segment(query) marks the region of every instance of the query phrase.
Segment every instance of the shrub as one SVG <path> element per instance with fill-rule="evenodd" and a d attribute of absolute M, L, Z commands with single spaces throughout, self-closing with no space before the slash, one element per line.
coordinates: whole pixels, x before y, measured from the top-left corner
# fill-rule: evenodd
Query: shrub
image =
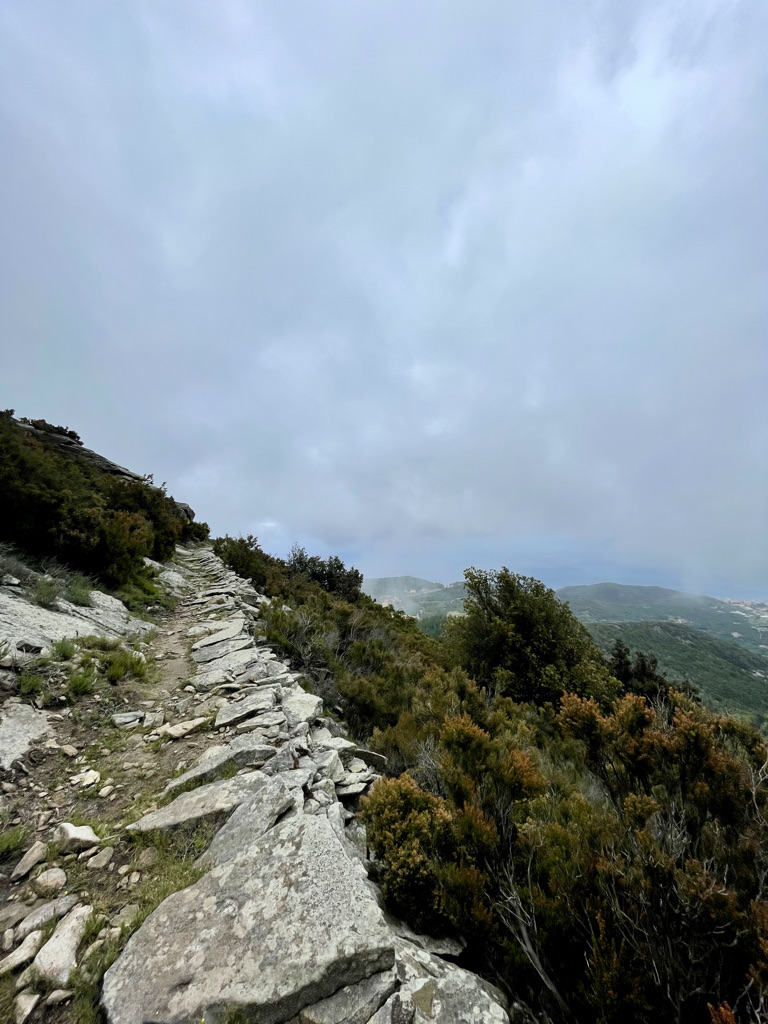
<path fill-rule="evenodd" d="M 19 691 L 22 696 L 35 696 L 41 694 L 44 688 L 43 678 L 39 675 L 27 673 L 21 673 L 19 680 Z"/>
<path fill-rule="evenodd" d="M 29 834 L 29 828 L 22 825 L 0 831 L 0 860 L 6 859 L 15 854 L 21 849 Z"/>
<path fill-rule="evenodd" d="M 61 582 L 55 578 L 41 577 L 37 580 L 34 596 L 35 602 L 40 606 L 46 608 L 52 608 L 56 606 L 57 599 L 61 596 L 63 589 Z"/>
<path fill-rule="evenodd" d="M 409 775 L 392 780 L 381 780 L 375 784 L 369 797 L 363 799 L 361 816 L 366 825 L 368 844 L 385 863 L 384 894 L 389 904 L 417 927 L 438 927 L 446 925 L 441 912 L 438 866 L 438 855 L 449 856 L 453 849 L 452 816 L 448 804 L 443 800 L 423 791 Z"/>
<path fill-rule="evenodd" d="M 586 629 L 552 591 L 537 580 L 512 573 L 505 567 L 496 573 L 470 569 L 465 572 L 467 592 L 464 616 L 450 618 L 445 627 L 445 642 L 453 662 L 462 667 L 489 692 L 509 696 L 518 701 L 540 705 L 558 700 L 564 691 L 606 694 L 610 699 L 612 681 L 601 654 Z M 613 693 L 619 688 L 613 680 Z"/>
<path fill-rule="evenodd" d="M 64 429 L 40 427 L 35 432 L 22 428 L 7 411 L 0 413 L 0 519 L 0 536 L 37 557 L 54 556 L 83 574 L 90 574 L 111 588 L 129 583 L 144 572 L 143 556 L 163 560 L 171 555 L 176 544 L 208 536 L 205 524 L 193 524 L 162 487 L 156 487 L 150 478 L 128 481 L 76 459 L 74 445 L 64 449 L 53 438 Z M 81 580 L 74 593 L 85 596 L 86 587 Z"/>
<path fill-rule="evenodd" d="M 81 574 L 76 574 L 69 582 L 66 589 L 66 598 L 73 604 L 80 606 L 87 607 L 91 606 L 91 594 L 93 587 L 90 580 L 85 576 Z"/>

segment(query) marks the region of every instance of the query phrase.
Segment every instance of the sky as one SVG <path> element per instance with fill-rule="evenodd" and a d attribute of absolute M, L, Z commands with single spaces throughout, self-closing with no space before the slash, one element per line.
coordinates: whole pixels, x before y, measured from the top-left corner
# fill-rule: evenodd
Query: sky
<path fill-rule="evenodd" d="M 508 567 L 556 586 L 603 581 L 662 585 L 722 596 L 768 598 L 768 9 L 764 0 L 474 0 L 152 0 L 3 0 L 0 4 L 0 406 L 77 429 L 87 446 L 166 485 L 218 534 L 256 534 L 265 550 L 284 555 L 295 541 L 320 554 L 336 553 L 370 577 L 407 574 L 449 583 L 467 567 Z"/>

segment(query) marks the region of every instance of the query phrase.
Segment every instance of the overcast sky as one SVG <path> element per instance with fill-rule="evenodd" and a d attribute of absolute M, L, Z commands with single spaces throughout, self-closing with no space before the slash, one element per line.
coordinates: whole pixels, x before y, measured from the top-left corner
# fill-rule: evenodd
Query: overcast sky
<path fill-rule="evenodd" d="M 284 554 L 295 539 L 321 554 L 336 552 L 371 576 L 409 574 L 450 582 L 468 565 L 511 568 L 558 585 L 606 580 L 667 585 L 728 596 L 768 597 L 768 5 L 762 0 L 586 0 L 204 0 L 1 0 L 0 19 L 0 405 L 77 429 L 88 446 L 167 485 L 218 533 L 256 533 L 267 550 Z"/>

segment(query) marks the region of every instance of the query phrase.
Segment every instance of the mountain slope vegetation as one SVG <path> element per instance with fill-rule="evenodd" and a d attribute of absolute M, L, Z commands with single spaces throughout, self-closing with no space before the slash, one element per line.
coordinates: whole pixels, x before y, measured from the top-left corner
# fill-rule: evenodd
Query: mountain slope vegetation
<path fill-rule="evenodd" d="M 617 639 L 621 641 L 632 651 L 652 651 L 657 658 L 660 670 L 672 679 L 688 680 L 700 690 L 702 699 L 715 710 L 750 716 L 756 724 L 763 725 L 768 714 L 768 659 L 762 654 L 756 654 L 732 641 L 718 638 L 700 629 L 668 622 L 622 622 L 618 623 L 589 623 L 587 627 L 593 638 L 605 655 L 609 655 Z"/>
<path fill-rule="evenodd" d="M 228 538 L 216 545 L 225 560 L 282 595 L 264 615 L 268 636 L 314 679 L 319 693 L 388 759 L 388 778 L 377 783 L 363 810 L 369 843 L 377 855 L 384 895 L 390 907 L 417 928 L 465 936 L 464 961 L 534 1007 L 541 1021 L 628 1024 L 664 1020 L 686 1024 L 764 1020 L 768 980 L 768 801 L 765 742 L 752 726 L 709 710 L 658 672 L 652 658 L 634 657 L 620 648 L 607 660 L 584 627 L 543 583 L 502 570 L 496 573 L 466 571 L 467 615 L 450 619 L 440 640 L 425 636 L 415 621 L 360 594 L 345 601 L 260 550 L 256 541 Z"/>
<path fill-rule="evenodd" d="M 191 521 L 190 515 L 149 478 L 124 477 L 78 460 L 54 442 L 63 436 L 71 449 L 80 443 L 75 432 L 36 420 L 32 431 L 13 418 L 13 410 L 0 411 L 0 541 L 15 545 L 37 559 L 56 559 L 109 588 L 124 588 L 126 598 L 140 600 L 142 592 L 151 593 L 151 577 L 143 558 L 161 561 L 169 557 L 177 543 L 208 537 L 208 525 Z"/>
<path fill-rule="evenodd" d="M 657 587 L 631 586 L 609 583 L 591 585 L 565 587 L 556 591 L 559 599 L 568 603 L 574 615 L 585 623 L 600 622 L 655 622 L 668 621 L 700 629 L 720 638 L 758 652 L 768 650 L 768 619 L 758 618 L 757 613 L 748 611 L 734 603 Z M 762 605 L 760 610 L 768 613 L 768 607 Z"/>
<path fill-rule="evenodd" d="M 223 537 L 213 547 L 227 565 L 270 596 L 258 620 L 271 646 L 303 672 L 330 711 L 347 722 L 353 733 L 387 757 L 387 774 L 362 804 L 368 845 L 377 854 L 371 870 L 389 907 L 419 930 L 464 937 L 462 961 L 529 1006 L 539 1024 L 735 1024 L 758 1024 L 768 1013 L 768 747 L 752 725 L 704 706 L 692 691 L 663 676 L 653 658 L 618 645 L 607 656 L 574 611 L 540 581 L 508 571 L 466 570 L 464 615 L 449 618 L 439 638 L 426 635 L 416 620 L 363 594 L 360 574 L 337 558 L 321 559 L 296 548 L 285 561 L 263 551 L 254 537 Z M 20 434 L 9 416 L 0 419 L 0 479 L 17 501 L 0 488 L 0 539 L 78 565 L 103 580 L 138 579 L 146 556 L 160 558 L 177 540 L 194 542 L 197 533 L 179 521 L 176 503 L 150 482 L 107 479 Z"/>

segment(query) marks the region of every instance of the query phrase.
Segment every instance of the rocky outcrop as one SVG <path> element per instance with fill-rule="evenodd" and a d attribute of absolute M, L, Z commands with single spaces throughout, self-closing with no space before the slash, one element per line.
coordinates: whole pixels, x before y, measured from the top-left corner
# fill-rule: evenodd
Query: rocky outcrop
<path fill-rule="evenodd" d="M 344 855 L 328 821 L 311 816 L 292 819 L 242 849 L 240 855 L 214 868 L 191 888 L 170 897 L 130 940 L 118 961 L 105 975 L 103 1002 L 110 1024 L 144 1024 L 145 1020 L 189 1022 L 221 1019 L 228 1010 L 241 1009 L 254 1024 L 273 1024 L 290 1019 L 305 1006 L 333 994 L 341 986 L 354 983 L 393 966 L 394 942 L 376 901 Z"/>
<path fill-rule="evenodd" d="M 141 481 L 142 477 L 87 448 L 70 436 L 50 430 L 42 430 L 30 423 L 18 420 L 13 420 L 16 426 L 68 457 L 102 471 L 118 477 L 127 481 Z"/>
<path fill-rule="evenodd" d="M 42 652 L 58 640 L 80 636 L 95 635 L 120 638 L 134 634 L 143 635 L 152 629 L 152 624 L 130 614 L 123 603 L 114 597 L 95 591 L 90 594 L 91 607 L 77 606 L 62 599 L 58 600 L 56 610 L 40 607 L 25 600 L 21 594 L 12 594 L 0 590 L 0 646 L 7 645 L 8 657 L 12 660 L 28 652 L 37 653 Z"/>

